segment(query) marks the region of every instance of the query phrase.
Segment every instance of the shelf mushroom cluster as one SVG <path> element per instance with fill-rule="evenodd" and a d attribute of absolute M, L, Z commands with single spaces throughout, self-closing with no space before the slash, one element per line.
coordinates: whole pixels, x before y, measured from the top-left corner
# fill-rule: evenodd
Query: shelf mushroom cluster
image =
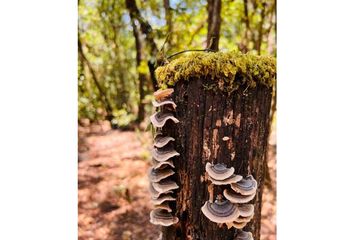
<path fill-rule="evenodd" d="M 149 190 L 150 188 L 151 198 L 154 208 L 150 213 L 150 222 L 156 225 L 169 226 L 175 224 L 180 220 L 172 214 L 171 202 L 176 201 L 174 194 L 174 191 L 179 188 L 175 181 L 171 178 L 175 173 L 174 169 L 175 167 L 172 158 L 180 155 L 173 147 L 171 143 L 175 141 L 174 137 L 166 136 L 162 133 L 162 129 L 168 120 L 177 123 L 180 121 L 174 116 L 174 112 L 176 105 L 171 98 L 171 94 L 173 93 L 173 89 L 166 89 L 164 90 L 159 90 L 154 93 L 155 100 L 153 100 L 153 106 L 160 110 L 150 117 L 151 122 L 156 129 L 156 133 L 154 140 L 153 148 L 151 152 L 152 156 L 152 166 L 149 170 L 148 176 L 150 183 Z"/>
<path fill-rule="evenodd" d="M 241 231 L 253 217 L 254 213 L 254 205 L 248 203 L 255 197 L 257 189 L 257 183 L 251 174 L 244 178 L 243 176 L 234 174 L 235 170 L 233 167 L 228 168 L 225 164 L 218 163 L 214 165 L 210 163 L 206 163 L 206 170 L 208 178 L 211 183 L 209 187 L 210 200 L 205 202 L 201 209 L 203 213 L 209 220 L 219 224 L 225 224 L 229 228 L 233 227 L 238 229 L 237 239 L 253 239 L 252 234 L 253 233 Z M 213 185 L 227 185 L 228 187 L 223 190 L 223 194 L 214 201 L 213 190 L 210 191 L 210 187 L 213 188 Z"/>

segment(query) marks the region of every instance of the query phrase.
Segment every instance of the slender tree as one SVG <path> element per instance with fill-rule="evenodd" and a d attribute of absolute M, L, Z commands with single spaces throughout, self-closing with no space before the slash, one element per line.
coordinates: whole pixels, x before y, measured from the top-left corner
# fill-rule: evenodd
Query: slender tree
<path fill-rule="evenodd" d="M 154 59 L 158 52 L 158 48 L 154 38 L 154 35 L 153 30 L 151 26 L 147 20 L 143 18 L 138 8 L 135 0 L 126 0 L 126 6 L 129 12 L 131 19 L 136 20 L 139 22 L 141 31 L 145 36 L 146 45 L 149 47 L 149 55 L 150 53 L 149 66 L 150 76 L 154 90 L 157 90 L 157 81 L 155 75 L 155 66 L 156 62 Z"/>
<path fill-rule="evenodd" d="M 147 77 L 145 73 L 141 70 L 142 62 L 144 58 L 143 47 L 144 44 L 142 38 L 140 30 L 135 22 L 134 18 L 131 15 L 131 23 L 133 28 L 133 32 L 135 40 L 136 52 L 136 62 L 138 74 L 139 82 L 139 103 L 137 121 L 139 123 L 144 119 L 145 115 L 145 110 L 143 101 L 145 96 L 144 87 L 148 78 Z"/>
<path fill-rule="evenodd" d="M 173 20 L 172 10 L 170 5 L 170 1 L 168 0 L 164 0 L 163 4 L 164 6 L 165 13 L 165 17 L 167 28 L 168 35 L 167 42 L 167 43 L 170 48 L 173 42 Z"/>
<path fill-rule="evenodd" d="M 208 0 L 207 4 L 208 20 L 208 24 L 207 43 L 207 47 L 212 50 L 218 51 L 219 47 L 220 30 L 221 24 L 221 0 Z"/>
<path fill-rule="evenodd" d="M 84 53 L 82 44 L 79 36 L 78 40 L 78 44 L 79 56 L 81 59 L 83 63 L 85 63 L 89 70 L 91 74 L 93 80 L 99 92 L 99 96 L 107 113 L 107 120 L 111 121 L 113 118 L 113 108 L 109 101 L 105 92 L 101 86 L 98 80 L 97 76 L 93 67 L 86 57 Z"/>

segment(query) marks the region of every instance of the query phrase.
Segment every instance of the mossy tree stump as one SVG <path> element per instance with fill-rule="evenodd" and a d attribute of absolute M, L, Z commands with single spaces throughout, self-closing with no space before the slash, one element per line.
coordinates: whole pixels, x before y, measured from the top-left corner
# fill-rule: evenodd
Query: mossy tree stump
<path fill-rule="evenodd" d="M 173 99 L 177 105 L 176 116 L 180 121 L 179 125 L 169 123 L 162 129 L 165 134 L 175 138 L 175 148 L 181 155 L 175 160 L 176 180 L 180 188 L 177 194 L 177 200 L 174 211 L 179 219 L 179 223 L 170 227 L 163 227 L 163 240 L 180 239 L 220 240 L 235 239 L 236 233 L 236 228 L 227 229 L 226 225 L 220 226 L 206 218 L 200 210 L 204 203 L 209 199 L 208 182 L 205 176 L 205 166 L 207 162 L 222 163 L 235 168 L 235 173 L 245 177 L 251 173 L 258 183 L 257 193 L 251 203 L 255 205 L 255 213 L 253 219 L 243 230 L 252 232 L 254 239 L 260 240 L 261 208 L 268 134 L 269 134 L 269 118 L 272 96 L 272 90 L 275 80 L 275 61 L 271 58 L 232 53 L 203 53 L 193 54 L 179 58 L 164 66 L 157 69 L 156 74 L 161 85 L 175 88 Z M 214 190 L 214 199 L 227 186 L 216 186 Z"/>

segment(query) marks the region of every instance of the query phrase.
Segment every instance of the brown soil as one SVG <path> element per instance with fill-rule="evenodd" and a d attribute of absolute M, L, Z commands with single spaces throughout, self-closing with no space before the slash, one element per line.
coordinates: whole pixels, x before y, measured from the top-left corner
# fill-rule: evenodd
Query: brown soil
<path fill-rule="evenodd" d="M 151 133 L 128 131 L 110 130 L 109 125 L 104 122 L 98 125 L 79 126 L 79 159 L 78 182 L 78 220 L 79 240 L 156 240 L 159 236 L 159 227 L 149 223 L 149 213 L 152 207 L 149 196 L 148 187 L 147 170 L 150 165 L 149 154 L 149 148 L 151 144 Z M 269 165 L 272 189 L 265 187 L 263 199 L 261 240 L 276 240 L 275 203 L 275 173 L 276 169 L 275 158 L 275 133 L 271 139 L 273 144 L 269 148 Z"/>

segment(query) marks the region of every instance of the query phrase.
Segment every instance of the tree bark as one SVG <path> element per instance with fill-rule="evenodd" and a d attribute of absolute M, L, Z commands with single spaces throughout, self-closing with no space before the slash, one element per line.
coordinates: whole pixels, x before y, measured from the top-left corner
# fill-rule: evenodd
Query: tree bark
<path fill-rule="evenodd" d="M 220 36 L 221 15 L 221 0 L 208 0 L 207 6 L 208 16 L 208 23 L 207 44 L 207 48 L 211 49 L 212 50 L 218 51 L 219 40 Z"/>
<path fill-rule="evenodd" d="M 174 148 L 181 154 L 174 161 L 176 174 L 175 179 L 180 187 L 177 193 L 177 200 L 173 210 L 180 221 L 176 225 L 168 227 L 162 227 L 162 240 L 182 239 L 205 240 L 230 240 L 236 238 L 236 230 L 232 228 L 228 230 L 225 225 L 221 228 L 215 223 L 208 220 L 201 211 L 201 207 L 210 197 L 207 189 L 208 183 L 205 176 L 205 166 L 207 162 L 224 163 L 229 167 L 235 167 L 235 173 L 245 176 L 251 173 L 258 183 L 258 188 L 256 196 L 250 203 L 255 204 L 255 212 L 253 220 L 243 230 L 251 231 L 255 240 L 260 240 L 261 205 L 264 180 L 265 163 L 268 140 L 269 128 L 269 117 L 272 95 L 272 90 L 259 84 L 256 88 L 246 90 L 242 87 L 230 94 L 219 91 L 207 90 L 204 87 L 206 83 L 211 83 L 211 79 L 185 79 L 188 81 L 180 81 L 175 84 L 173 99 L 177 105 L 176 116 L 181 122 L 177 124 L 167 123 L 163 129 L 164 134 L 175 138 Z M 214 201 L 217 194 L 221 194 L 224 187 L 214 187 Z M 224 139 L 229 136 L 229 140 Z"/>
<path fill-rule="evenodd" d="M 133 28 L 133 32 L 135 40 L 136 52 L 136 67 L 138 71 L 139 93 L 138 115 L 136 121 L 139 123 L 143 121 L 145 116 L 145 109 L 143 101 L 145 97 L 144 86 L 145 83 L 147 79 L 146 74 L 139 71 L 139 67 L 141 64 L 143 57 L 143 43 L 140 31 L 138 27 L 135 23 L 133 18 L 131 18 L 131 23 Z"/>

